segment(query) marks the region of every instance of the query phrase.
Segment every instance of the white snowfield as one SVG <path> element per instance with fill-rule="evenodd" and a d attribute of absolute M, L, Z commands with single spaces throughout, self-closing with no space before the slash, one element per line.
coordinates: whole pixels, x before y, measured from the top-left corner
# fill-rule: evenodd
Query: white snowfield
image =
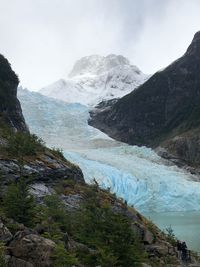
<path fill-rule="evenodd" d="M 41 94 L 70 103 L 75 103 L 77 102 L 84 105 L 94 106 L 103 100 L 107 100 L 115 98 L 119 98 L 129 93 L 147 80 L 151 76 L 143 74 L 136 66 L 130 64 L 130 62 L 125 57 L 118 55 L 109 55 L 105 57 L 96 55 L 91 55 L 93 56 L 84 57 L 77 61 L 67 79 L 61 79 L 50 85 L 40 90 Z"/>
<path fill-rule="evenodd" d="M 88 107 L 80 104 L 75 103 L 69 104 L 43 96 L 38 93 L 33 93 L 26 90 L 19 90 L 18 96 L 22 105 L 23 113 L 31 131 L 44 139 L 49 147 L 61 147 L 65 152 L 66 158 L 79 165 L 83 171 L 85 179 L 87 183 L 92 183 L 94 178 L 98 181 L 99 185 L 104 188 L 109 188 L 113 192 L 141 211 L 151 212 L 152 211 L 160 212 L 169 211 L 185 211 L 200 210 L 200 183 L 193 181 L 193 176 L 186 173 L 182 170 L 175 166 L 171 166 L 162 159 L 151 149 L 144 147 L 130 146 L 123 143 L 117 142 L 98 130 L 88 125 L 87 121 L 89 116 Z"/>

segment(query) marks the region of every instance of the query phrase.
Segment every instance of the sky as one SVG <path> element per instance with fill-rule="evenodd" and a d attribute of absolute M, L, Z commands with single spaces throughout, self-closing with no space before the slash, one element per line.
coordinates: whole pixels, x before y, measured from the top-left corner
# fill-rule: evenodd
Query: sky
<path fill-rule="evenodd" d="M 88 55 L 97 54 L 105 56 L 109 54 L 121 54 L 128 58 L 132 64 L 136 65 L 145 73 L 150 74 L 166 66 L 179 57 L 184 53 L 191 41 L 196 31 L 200 30 L 200 0 L 5 0 L 0 0 L 0 53 L 7 57 L 16 73 L 18 74 L 22 86 L 36 91 L 52 83 L 61 78 L 66 78 L 73 66 L 76 60 Z"/>

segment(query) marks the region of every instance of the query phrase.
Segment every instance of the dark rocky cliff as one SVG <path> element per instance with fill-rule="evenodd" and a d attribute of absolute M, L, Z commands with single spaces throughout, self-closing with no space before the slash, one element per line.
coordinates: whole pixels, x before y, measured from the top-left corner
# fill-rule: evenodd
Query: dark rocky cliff
<path fill-rule="evenodd" d="M 27 129 L 24 118 L 22 114 L 22 112 L 20 104 L 17 98 L 17 89 L 19 82 L 18 78 L 14 71 L 12 70 L 10 65 L 8 61 L 4 56 L 0 55 L 0 124 L 5 123 L 16 130 L 17 131 L 27 131 Z"/>
<path fill-rule="evenodd" d="M 90 124 L 98 128 L 118 140 L 131 144 L 144 145 L 152 147 L 162 146 L 167 148 L 167 153 L 170 152 L 177 158 L 185 162 L 190 165 L 200 165 L 200 74 L 200 32 L 197 32 L 195 35 L 191 44 L 184 55 L 163 70 L 156 73 L 145 83 L 128 95 L 127 95 L 112 105 L 106 108 L 94 110 L 91 114 Z"/>
<path fill-rule="evenodd" d="M 16 152 L 8 153 L 9 143 L 17 134 L 22 134 L 14 142 L 11 146 L 17 143 L 20 150 L 20 145 L 24 146 L 25 142 L 29 146 L 32 141 L 23 116 L 20 103 L 17 98 L 17 88 L 19 83 L 19 79 L 11 67 L 7 59 L 0 54 L 0 173 L 5 185 L 11 181 L 19 178 L 21 172 L 21 168 L 23 169 L 23 173 L 26 177 L 31 176 L 34 182 L 43 182 L 46 184 L 51 184 L 60 179 L 74 179 L 75 181 L 84 182 L 83 174 L 79 167 L 72 164 L 64 159 L 57 156 L 54 152 L 42 145 L 41 146 L 42 150 L 34 152 L 33 155 L 26 155 L 23 160 L 23 164 Z M 27 143 L 29 139 L 30 143 Z"/>

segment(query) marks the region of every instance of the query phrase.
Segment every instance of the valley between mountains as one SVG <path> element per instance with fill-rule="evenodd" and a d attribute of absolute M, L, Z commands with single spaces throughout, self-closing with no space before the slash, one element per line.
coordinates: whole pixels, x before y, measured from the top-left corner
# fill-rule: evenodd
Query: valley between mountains
<path fill-rule="evenodd" d="M 165 69 L 152 76 L 143 74 L 137 67 L 131 65 L 127 59 L 121 56 L 111 55 L 105 57 L 91 56 L 80 59 L 76 64 L 66 80 L 61 80 L 41 90 L 41 94 L 27 91 L 21 88 L 18 93 L 24 115 L 31 131 L 44 139 L 48 146 L 62 148 L 67 159 L 80 166 L 82 170 L 87 183 L 92 183 L 94 178 L 102 188 L 108 188 L 119 197 L 126 200 L 128 204 L 147 214 L 160 213 L 162 218 L 162 212 L 180 212 L 180 216 L 187 216 L 187 212 L 200 211 L 199 164 L 199 133 L 198 129 L 199 125 L 198 106 L 199 101 L 198 72 L 199 56 L 198 52 L 199 42 L 199 33 L 197 33 L 185 55 Z M 175 222 L 174 226 L 180 238 L 184 235 L 184 231 L 179 231 Z M 102 132 L 88 125 L 88 119 L 90 124 L 109 134 L 111 138 Z M 123 139 L 122 131 L 131 137 Z M 163 227 L 162 221 L 157 220 L 158 224 Z M 200 245 L 196 240 L 195 250 Z M 138 131 L 138 137 L 131 136 Z M 122 119 L 118 126 L 118 118 Z M 189 244 L 193 242 L 187 237 Z M 118 138 L 118 142 L 111 137 Z M 125 144 L 126 141 L 134 145 Z M 142 141 L 143 135 L 146 140 Z M 188 215 L 193 217 L 193 213 Z M 195 81 L 190 77 L 194 77 Z"/>
<path fill-rule="evenodd" d="M 94 55 L 82 58 L 77 62 L 69 75 L 37 92 L 32 92 L 19 86 L 19 80 L 5 57 L 0 56 L 0 166 L 1 182 L 0 239 L 3 243 L 0 247 L 0 266 L 20 267 L 48 267 L 75 266 L 80 267 L 109 266 L 178 267 L 183 263 L 177 258 L 176 240 L 172 232 L 163 232 L 142 215 L 152 216 L 160 226 L 164 224 L 157 217 L 164 215 L 166 222 L 172 215 L 178 238 L 186 238 L 190 249 L 199 252 L 200 244 L 192 235 L 185 236 L 187 225 L 182 230 L 177 220 L 196 217 L 193 227 L 196 227 L 196 237 L 200 232 L 198 218 L 200 210 L 199 161 L 200 157 L 199 126 L 200 82 L 199 78 L 200 54 L 200 32 L 195 35 L 185 55 L 163 70 L 153 75 L 144 74 L 125 57 L 111 54 L 105 57 Z M 198 256 L 192 252 L 190 261 L 198 267 Z"/>

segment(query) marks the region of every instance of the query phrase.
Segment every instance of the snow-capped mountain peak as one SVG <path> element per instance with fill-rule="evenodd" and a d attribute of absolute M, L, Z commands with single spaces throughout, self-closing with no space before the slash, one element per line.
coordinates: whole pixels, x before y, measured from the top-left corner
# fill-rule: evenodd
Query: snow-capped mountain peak
<path fill-rule="evenodd" d="M 146 81 L 149 76 L 144 74 L 135 66 L 130 64 L 129 60 L 123 56 L 111 54 L 105 57 L 97 55 L 86 56 L 77 61 L 74 66 L 67 79 L 61 79 L 50 85 L 40 90 L 41 93 L 47 96 L 62 100 L 71 103 L 77 102 L 85 105 L 94 106 L 103 100 L 107 100 L 115 98 L 119 98 L 127 94 Z"/>
<path fill-rule="evenodd" d="M 98 55 L 93 55 L 84 57 L 77 61 L 74 66 L 68 77 L 71 78 L 77 76 L 89 74 L 98 75 L 108 71 L 113 68 L 117 66 L 130 65 L 130 63 L 128 59 L 120 55 L 117 55 L 111 54 L 105 57 Z"/>

